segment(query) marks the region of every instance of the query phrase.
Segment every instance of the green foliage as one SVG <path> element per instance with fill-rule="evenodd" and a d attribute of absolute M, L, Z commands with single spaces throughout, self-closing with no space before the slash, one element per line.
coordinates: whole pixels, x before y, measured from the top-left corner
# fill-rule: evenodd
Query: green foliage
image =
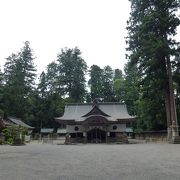
<path fill-rule="evenodd" d="M 58 56 L 58 60 L 57 58 L 58 63 L 57 67 L 58 73 L 58 83 L 59 87 L 62 87 L 65 94 L 66 95 L 67 95 L 75 102 L 83 102 L 85 94 L 86 94 L 85 85 L 86 80 L 85 79 L 85 75 L 87 70 L 87 66 L 86 62 L 82 59 L 81 54 L 81 52 L 77 47 L 73 49 L 67 49 L 69 48 L 63 49 L 62 49 L 60 54 Z"/>
<path fill-rule="evenodd" d="M 34 67 L 33 60 L 33 56 L 32 51 L 29 45 L 29 42 L 24 42 L 24 46 L 20 52 L 16 54 L 13 54 L 6 59 L 6 62 L 4 68 L 4 77 L 5 81 L 4 90 L 4 96 L 3 98 L 5 110 L 6 115 L 9 115 L 19 117 L 24 119 L 27 115 L 29 113 L 29 105 L 28 98 L 34 88 L 35 72 L 36 71 Z"/>
<path fill-rule="evenodd" d="M 119 69 L 115 69 L 114 72 L 114 81 L 117 79 L 123 79 L 123 74 L 122 70 Z"/>
<path fill-rule="evenodd" d="M 113 81 L 114 77 L 112 68 L 109 66 L 105 66 L 102 70 L 99 66 L 95 65 L 92 65 L 90 68 L 89 72 L 90 78 L 88 82 L 88 84 L 90 87 L 90 91 L 91 101 L 92 101 L 96 98 L 101 98 L 106 102 L 110 102 L 115 100 L 114 96 L 113 87 Z"/>
<path fill-rule="evenodd" d="M 6 128 L 1 131 L 4 133 L 5 138 L 5 142 L 8 144 L 12 144 L 13 142 L 12 134 L 11 133 L 10 128 Z"/>
<path fill-rule="evenodd" d="M 137 114 L 139 118 L 137 124 L 137 129 L 149 130 L 156 129 L 154 130 L 163 129 L 166 127 L 165 118 L 165 93 L 170 90 L 167 88 L 168 84 L 167 62 L 169 58 L 177 54 L 177 44 L 173 38 L 176 33 L 176 27 L 180 24 L 180 20 L 175 14 L 177 10 L 180 6 L 179 0 L 165 0 L 161 1 L 155 0 L 156 1 L 138 0 L 130 0 L 131 4 L 131 15 L 128 24 L 127 28 L 129 33 L 127 39 L 128 46 L 127 50 L 129 51 L 128 58 L 128 62 L 125 71 L 126 72 L 125 83 L 128 88 L 126 88 L 128 94 L 125 101 L 129 106 L 129 107 L 133 107 L 134 114 Z M 174 63 L 174 59 L 170 62 Z"/>
<path fill-rule="evenodd" d="M 62 95 L 63 93 L 63 88 L 61 82 L 61 78 L 60 74 L 58 70 L 58 64 L 55 62 L 51 62 L 53 63 L 48 64 L 47 69 L 47 73 L 43 75 L 42 73 L 41 76 L 40 82 L 42 85 L 42 87 L 46 88 L 48 93 L 49 94 L 58 93 Z M 39 85 L 40 87 L 40 84 Z"/>
<path fill-rule="evenodd" d="M 179 50 L 176 56 L 174 66 L 173 65 L 174 74 L 173 78 L 174 80 L 175 94 L 175 98 L 176 102 L 177 110 L 178 124 L 180 124 L 180 48 L 177 50 Z"/>
<path fill-rule="evenodd" d="M 3 112 L 4 106 L 3 101 L 4 91 L 4 87 L 3 83 L 4 79 L 4 76 L 1 70 L 1 66 L 0 69 L 0 117 L 3 117 L 4 115 L 4 110 Z"/>
<path fill-rule="evenodd" d="M 141 82 L 141 78 L 138 72 L 138 69 L 136 65 L 132 65 L 131 63 L 127 63 L 125 66 L 125 77 L 124 88 L 125 96 L 124 100 L 128 108 L 129 113 L 132 115 L 137 115 L 137 111 L 138 101 L 140 97 L 141 93 L 142 86 Z"/>
<path fill-rule="evenodd" d="M 91 101 L 96 98 L 102 98 L 103 96 L 103 87 L 102 89 L 103 85 L 102 86 L 103 78 L 103 71 L 100 67 L 96 65 L 92 65 L 90 68 L 89 73 L 90 78 L 88 82 L 88 84 L 90 87 Z"/>
<path fill-rule="evenodd" d="M 113 88 L 115 101 L 122 102 L 126 101 L 125 100 L 125 92 L 126 94 L 125 90 L 126 92 L 125 87 L 125 81 L 124 76 L 121 70 L 117 69 L 115 69 L 114 77 Z"/>
<path fill-rule="evenodd" d="M 43 71 L 40 76 L 39 81 L 38 87 L 37 87 L 39 95 L 41 98 L 46 98 L 47 94 L 47 90 L 48 88 L 47 83 L 48 79 L 47 81 L 47 76 L 44 71 Z"/>
<path fill-rule="evenodd" d="M 125 94 L 126 92 L 125 87 L 125 83 L 124 79 L 116 79 L 114 83 L 114 89 L 115 97 L 116 101 L 120 102 L 124 102 L 125 98 Z"/>
<path fill-rule="evenodd" d="M 81 51 L 77 48 L 71 49 L 65 48 L 67 49 L 62 49 L 60 54 L 58 54 L 57 61 L 50 63 L 47 67 L 47 72 L 43 72 L 40 76 L 39 82 L 37 90 L 34 94 L 33 100 L 35 105 L 32 111 L 35 119 L 31 121 L 34 126 L 38 128 L 43 127 L 48 127 L 57 126 L 53 119 L 58 116 L 62 116 L 64 111 L 64 107 L 66 102 L 84 102 L 87 93 L 85 88 L 85 76 L 87 68 L 86 62 L 81 58 Z"/>
<path fill-rule="evenodd" d="M 1 131 L 4 133 L 5 139 L 5 143 L 10 144 L 16 144 L 17 140 L 19 143 L 23 143 L 24 142 L 24 138 L 26 134 L 27 136 L 27 128 L 20 126 L 9 126 L 5 128 Z M 20 136 L 21 134 L 21 138 Z"/>
<path fill-rule="evenodd" d="M 111 67 L 109 66 L 105 66 L 103 70 L 102 85 L 102 93 L 104 101 L 105 102 L 113 102 L 114 100 L 113 84 L 113 71 Z"/>
<path fill-rule="evenodd" d="M 70 49 L 66 48 L 61 50 L 61 53 L 57 55 L 57 60 L 48 65 L 46 71 L 42 72 L 39 78 L 39 83 L 36 88 L 34 84 L 36 70 L 33 63 L 33 54 L 29 42 L 25 42 L 24 46 L 19 53 L 10 55 L 6 60 L 3 74 L 0 70 L 0 116 L 8 115 L 20 117 L 38 130 L 41 127 L 54 127 L 56 125 L 53 119 L 58 116 L 62 116 L 64 111 L 64 107 L 66 103 L 83 102 L 91 102 L 96 98 L 102 98 L 105 102 L 116 101 L 126 103 L 130 114 L 138 116 L 138 120 L 135 129 L 138 132 L 145 130 L 153 130 L 164 129 L 166 125 L 165 120 L 164 88 L 167 84 L 166 79 L 166 72 L 163 68 L 164 57 L 169 54 L 176 54 L 176 58 L 173 61 L 173 75 L 176 94 L 177 109 L 178 117 L 180 117 L 180 96 L 179 57 L 172 39 L 167 39 L 168 35 L 161 37 L 159 28 L 161 28 L 159 21 L 164 21 L 160 18 L 158 22 L 154 25 L 154 17 L 158 18 L 156 11 L 159 11 L 160 7 L 158 2 L 151 2 L 152 8 L 154 8 L 156 3 L 159 5 L 152 12 L 144 1 L 134 1 L 132 3 L 132 12 L 128 27 L 129 35 L 127 40 L 129 44 L 129 52 L 128 61 L 124 68 L 125 74 L 119 69 L 112 70 L 111 66 L 105 66 L 103 69 L 96 65 L 92 65 L 89 70 L 89 74 L 90 78 L 88 82 L 90 90 L 86 92 L 86 81 L 85 77 L 87 70 L 86 62 L 82 59 L 80 50 L 78 48 Z M 15 130 L 11 129 L 5 130 L 6 136 L 6 140 L 10 143 L 14 143 Z M 140 4 L 140 9 L 144 9 L 143 17 L 138 8 Z M 172 30 L 170 34 L 176 33 Z M 177 18 L 175 19 L 177 25 Z M 166 40 L 165 44 L 162 43 Z M 162 5 L 163 8 L 167 8 Z"/>
<path fill-rule="evenodd" d="M 4 76 L 3 78 L 3 73 L 1 71 L 1 66 L 0 68 L 0 117 L 3 117 L 4 116 L 3 105 L 3 101 L 2 103 L 3 97 L 3 88 L 4 90 L 3 82 Z"/>

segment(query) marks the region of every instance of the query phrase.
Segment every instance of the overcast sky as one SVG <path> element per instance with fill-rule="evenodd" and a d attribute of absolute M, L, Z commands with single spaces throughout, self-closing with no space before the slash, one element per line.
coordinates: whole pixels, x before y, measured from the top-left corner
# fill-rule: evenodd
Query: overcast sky
<path fill-rule="evenodd" d="M 89 66 L 96 64 L 102 67 L 109 65 L 113 68 L 123 69 L 124 64 L 126 63 L 125 54 L 125 36 L 127 35 L 126 26 L 126 21 L 128 20 L 130 11 L 130 4 L 128 0 L 52 0 L 0 0 L 0 65 L 4 64 L 4 59 L 14 52 L 15 53 L 21 49 L 24 41 L 30 41 L 31 47 L 34 51 L 36 58 L 34 62 L 37 67 L 39 73 L 44 70 L 47 65 L 54 60 L 56 60 L 57 54 L 65 47 L 74 48 L 76 45 L 81 50 L 82 56 Z"/>

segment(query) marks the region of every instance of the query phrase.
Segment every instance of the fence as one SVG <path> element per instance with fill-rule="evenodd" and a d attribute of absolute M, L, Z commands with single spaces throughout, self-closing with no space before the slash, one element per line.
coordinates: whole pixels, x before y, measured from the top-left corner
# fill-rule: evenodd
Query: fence
<path fill-rule="evenodd" d="M 152 142 L 161 141 L 167 141 L 167 131 L 165 130 L 161 131 L 145 131 L 141 133 L 135 134 L 135 139 L 146 140 L 147 142 L 152 141 Z"/>

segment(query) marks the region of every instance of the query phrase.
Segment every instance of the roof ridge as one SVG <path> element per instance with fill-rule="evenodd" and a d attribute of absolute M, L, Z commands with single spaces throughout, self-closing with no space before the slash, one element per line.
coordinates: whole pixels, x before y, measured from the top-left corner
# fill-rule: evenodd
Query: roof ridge
<path fill-rule="evenodd" d="M 117 105 L 115 104 L 120 105 L 125 105 L 125 103 L 119 102 L 99 102 L 98 105 Z M 68 103 L 65 105 L 93 105 L 93 103 Z"/>

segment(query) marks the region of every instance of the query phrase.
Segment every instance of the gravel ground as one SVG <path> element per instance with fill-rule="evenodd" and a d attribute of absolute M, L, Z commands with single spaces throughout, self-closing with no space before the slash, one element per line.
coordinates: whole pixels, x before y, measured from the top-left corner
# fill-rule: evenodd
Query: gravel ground
<path fill-rule="evenodd" d="M 0 146 L 0 180 L 180 180 L 180 145 L 166 144 L 140 144 L 118 145 L 99 144 L 73 145 L 37 144 L 33 143 L 25 146 Z"/>

